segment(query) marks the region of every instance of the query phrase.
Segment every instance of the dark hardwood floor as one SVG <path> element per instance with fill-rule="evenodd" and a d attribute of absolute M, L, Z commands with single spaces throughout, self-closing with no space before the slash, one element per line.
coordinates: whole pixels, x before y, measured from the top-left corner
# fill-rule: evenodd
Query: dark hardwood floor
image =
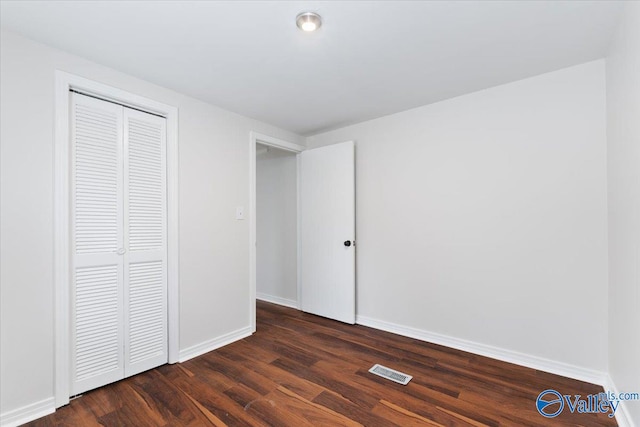
<path fill-rule="evenodd" d="M 551 388 L 566 394 L 595 394 L 602 391 L 601 387 L 360 326 L 352 326 L 259 301 L 257 312 L 257 333 L 250 337 L 181 364 L 166 365 L 87 393 L 51 415 L 32 422 L 30 426 L 314 426 L 543 426 L 615 426 L 615 421 L 603 414 L 572 414 L 565 410 L 558 418 L 546 419 L 535 410 L 535 401 L 540 391 Z M 368 369 L 376 362 L 412 375 L 413 379 L 406 387 L 367 373 Z"/>

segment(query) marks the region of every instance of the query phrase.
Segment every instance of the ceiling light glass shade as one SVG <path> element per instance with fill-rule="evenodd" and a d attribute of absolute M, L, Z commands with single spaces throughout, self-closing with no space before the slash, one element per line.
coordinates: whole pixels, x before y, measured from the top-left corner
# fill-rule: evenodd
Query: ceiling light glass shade
<path fill-rule="evenodd" d="M 311 32 L 316 30 L 320 27 L 322 23 L 321 18 L 318 14 L 311 12 L 304 12 L 299 14 L 296 18 L 296 23 L 299 29 L 306 32 Z"/>

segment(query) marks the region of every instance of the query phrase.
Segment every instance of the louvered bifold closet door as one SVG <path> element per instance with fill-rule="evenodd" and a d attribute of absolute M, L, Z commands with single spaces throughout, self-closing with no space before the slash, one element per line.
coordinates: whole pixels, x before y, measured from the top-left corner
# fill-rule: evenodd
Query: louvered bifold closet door
<path fill-rule="evenodd" d="M 122 378 L 124 373 L 124 323 L 122 286 L 124 270 L 124 264 L 122 255 L 124 239 L 122 223 L 123 219 L 123 107 L 74 93 L 70 95 L 72 100 L 71 123 L 71 203 L 71 253 L 71 315 L 72 319 L 71 336 L 71 394 L 75 395 Z"/>
<path fill-rule="evenodd" d="M 125 257 L 125 338 L 125 376 L 129 376 L 168 362 L 167 325 L 167 264 L 166 203 L 166 119 L 135 110 L 124 108 L 125 148 L 125 239 L 127 250 Z"/>

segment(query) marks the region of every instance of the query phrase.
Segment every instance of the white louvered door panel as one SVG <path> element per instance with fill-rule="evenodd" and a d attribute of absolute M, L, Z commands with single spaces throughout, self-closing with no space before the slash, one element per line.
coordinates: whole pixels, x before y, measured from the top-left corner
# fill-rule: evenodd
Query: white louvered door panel
<path fill-rule="evenodd" d="M 125 375 L 130 376 L 168 362 L 167 323 L 167 267 L 166 202 L 166 119 L 135 110 L 124 108 L 125 173 L 124 192 L 125 208 L 125 240 L 128 249 L 125 255 L 125 320 L 127 327 L 125 331 Z"/>
<path fill-rule="evenodd" d="M 71 394 L 75 395 L 122 378 L 124 374 L 124 324 L 122 287 L 124 270 L 123 257 L 117 253 L 124 246 L 123 223 L 123 110 L 121 106 L 73 93 L 71 97 L 72 101 L 71 124 L 72 204 L 71 228 L 72 232 L 71 245 L 72 256 L 71 301 L 72 338 L 71 347 Z"/>

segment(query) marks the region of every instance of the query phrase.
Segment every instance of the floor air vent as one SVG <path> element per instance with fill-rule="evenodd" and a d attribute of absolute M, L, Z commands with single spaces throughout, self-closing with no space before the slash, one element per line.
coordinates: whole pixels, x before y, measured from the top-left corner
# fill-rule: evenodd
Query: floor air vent
<path fill-rule="evenodd" d="M 405 374 L 378 364 L 375 364 L 369 371 L 369 372 L 379 376 L 401 384 L 406 385 L 413 377 L 410 375 Z"/>

